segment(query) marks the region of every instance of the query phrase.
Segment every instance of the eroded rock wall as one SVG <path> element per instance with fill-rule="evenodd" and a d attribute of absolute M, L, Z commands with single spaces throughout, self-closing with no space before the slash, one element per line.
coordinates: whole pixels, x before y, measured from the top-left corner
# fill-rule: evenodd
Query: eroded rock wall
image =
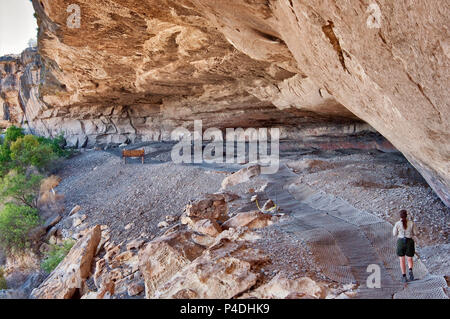
<path fill-rule="evenodd" d="M 195 0 L 196 5 L 224 34 L 235 47 L 254 58 L 267 61 L 275 59 L 273 52 L 289 50 L 301 71 L 319 87 L 323 88 L 350 111 L 370 124 L 396 146 L 415 166 L 433 187 L 446 204 L 450 205 L 450 171 L 449 163 L 450 145 L 449 104 L 450 98 L 448 89 L 449 79 L 449 4 L 426 1 L 377 1 L 379 27 L 371 28 L 375 24 L 370 15 L 372 1 L 306 1 L 281 0 L 277 1 L 217 1 Z"/>
<path fill-rule="evenodd" d="M 21 55 L 11 55 L 0 58 L 0 127 L 4 128 L 11 125 L 22 126 L 33 131 L 37 117 L 42 111 L 48 108 L 40 98 L 39 90 L 46 81 L 42 77 L 45 72 L 45 67 L 42 65 L 40 56 L 35 48 L 29 48 L 23 51 Z"/>
<path fill-rule="evenodd" d="M 63 132 L 70 137 L 69 144 L 78 145 L 159 139 L 168 139 L 170 131 L 176 126 L 190 126 L 193 119 L 203 119 L 207 127 L 283 126 L 289 136 L 302 137 L 293 128 L 313 129 L 354 126 L 361 119 L 382 134 L 414 164 L 446 204 L 450 205 L 449 132 L 449 41 L 449 3 L 421 0 L 416 1 L 322 0 L 247 0 L 152 0 L 143 2 L 134 0 L 76 1 L 80 9 L 80 28 L 71 28 L 67 22 L 73 12 L 66 11 L 73 1 L 63 0 L 33 0 L 39 24 L 39 51 L 42 62 L 41 84 L 38 96 L 42 102 L 25 110 L 38 134 L 52 135 Z"/>
<path fill-rule="evenodd" d="M 19 102 L 19 95 L 20 75 L 23 71 L 23 66 L 21 63 L 19 56 L 6 56 L 0 58 L 0 127 L 4 128 L 8 126 L 12 123 L 17 124 L 22 123 L 23 117 L 23 111 Z"/>
<path fill-rule="evenodd" d="M 143 13 L 139 6 L 130 2 L 113 3 L 99 11 L 96 2 L 79 2 L 82 22 L 79 28 L 71 29 L 66 26 L 68 2 L 36 2 L 35 6 L 40 26 L 40 50 L 42 62 L 38 99 L 42 100 L 40 107 L 28 111 L 33 131 L 38 134 L 54 136 L 63 132 L 70 146 L 82 147 L 88 145 L 146 141 L 151 140 L 169 140 L 171 131 L 178 126 L 192 127 L 194 119 L 202 119 L 205 128 L 278 126 L 282 128 L 282 138 L 294 139 L 306 132 L 322 131 L 321 135 L 348 135 L 349 129 L 354 133 L 374 131 L 371 127 L 362 123 L 322 88 L 316 87 L 312 81 L 299 74 L 289 51 L 283 50 L 283 61 L 258 61 L 235 49 L 213 25 L 199 14 L 191 4 L 154 1 L 151 7 L 144 6 L 148 12 Z M 95 22 L 98 17 L 103 23 Z"/>

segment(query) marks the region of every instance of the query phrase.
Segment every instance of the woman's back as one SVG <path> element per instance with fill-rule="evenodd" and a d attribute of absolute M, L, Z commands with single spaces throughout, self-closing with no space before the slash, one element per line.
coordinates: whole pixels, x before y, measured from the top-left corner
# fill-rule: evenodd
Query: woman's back
<path fill-rule="evenodd" d="M 402 238 L 406 237 L 407 238 L 411 238 L 416 234 L 416 230 L 414 222 L 410 220 L 407 221 L 406 229 L 404 229 L 403 223 L 402 219 L 395 224 L 393 231 L 393 235 L 399 237 L 397 238 Z"/>

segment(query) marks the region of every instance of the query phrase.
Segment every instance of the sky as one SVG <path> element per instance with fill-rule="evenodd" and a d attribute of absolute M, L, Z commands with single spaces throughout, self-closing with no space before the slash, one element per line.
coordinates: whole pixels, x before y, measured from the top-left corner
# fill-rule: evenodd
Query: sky
<path fill-rule="evenodd" d="M 28 43 L 30 39 L 36 39 L 37 33 L 37 22 L 33 15 L 34 11 L 32 4 L 30 0 L 0 0 L 0 56 L 8 54 L 18 54 L 28 47 Z"/>

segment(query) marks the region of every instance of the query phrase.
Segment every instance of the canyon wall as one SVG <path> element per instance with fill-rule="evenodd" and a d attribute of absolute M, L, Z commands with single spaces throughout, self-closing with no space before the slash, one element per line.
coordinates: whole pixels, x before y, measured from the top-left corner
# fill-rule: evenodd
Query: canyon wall
<path fill-rule="evenodd" d="M 29 48 L 23 51 L 21 55 L 12 55 L 0 57 L 0 128 L 4 128 L 11 125 L 22 126 L 30 130 L 34 124 L 34 120 L 41 111 L 45 108 L 45 104 L 40 100 L 39 89 L 45 81 L 40 76 L 46 69 L 42 66 L 41 59 L 36 49 Z"/>
<path fill-rule="evenodd" d="M 302 138 L 305 130 L 330 134 L 342 134 L 376 130 L 389 140 L 417 168 L 446 204 L 450 206 L 449 79 L 449 3 L 433 1 L 297 0 L 176 0 L 109 0 L 97 1 L 33 0 L 39 23 L 39 70 L 33 69 L 34 78 L 28 73 L 27 89 L 35 95 L 24 95 L 20 104 L 26 122 L 35 133 L 47 135 L 65 134 L 70 144 L 76 146 L 169 139 L 171 130 L 180 125 L 190 128 L 194 119 L 203 119 L 205 127 L 231 127 L 282 126 L 285 138 Z M 13 118 L 11 111 L 3 112 L 3 118 Z"/>

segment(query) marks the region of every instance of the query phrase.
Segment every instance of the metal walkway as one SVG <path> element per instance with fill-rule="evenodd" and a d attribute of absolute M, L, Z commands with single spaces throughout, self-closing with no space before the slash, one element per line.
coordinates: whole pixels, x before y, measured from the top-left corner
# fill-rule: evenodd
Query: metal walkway
<path fill-rule="evenodd" d="M 437 298 L 449 299 L 444 290 L 447 286 L 446 280 L 442 277 L 430 275 L 422 262 L 416 258 L 414 268 L 416 280 L 405 285 L 400 282 L 401 274 L 397 257 L 395 253 L 395 239 L 392 235 L 392 225 L 372 214 L 357 209 L 341 199 L 320 191 L 316 191 L 305 185 L 298 183 L 298 176 L 283 165 L 277 174 L 265 176 L 269 183 L 266 192 L 269 197 L 276 200 L 279 207 L 293 219 L 281 225 L 283 229 L 304 242 L 309 248 L 316 264 L 325 276 L 332 280 L 343 284 L 350 283 L 357 283 L 359 287 L 358 298 L 388 299 L 393 298 L 416 298 L 420 299 Z M 373 273 L 368 271 L 368 265 L 377 265 L 381 271 L 381 288 L 367 288 L 367 278 Z"/>

